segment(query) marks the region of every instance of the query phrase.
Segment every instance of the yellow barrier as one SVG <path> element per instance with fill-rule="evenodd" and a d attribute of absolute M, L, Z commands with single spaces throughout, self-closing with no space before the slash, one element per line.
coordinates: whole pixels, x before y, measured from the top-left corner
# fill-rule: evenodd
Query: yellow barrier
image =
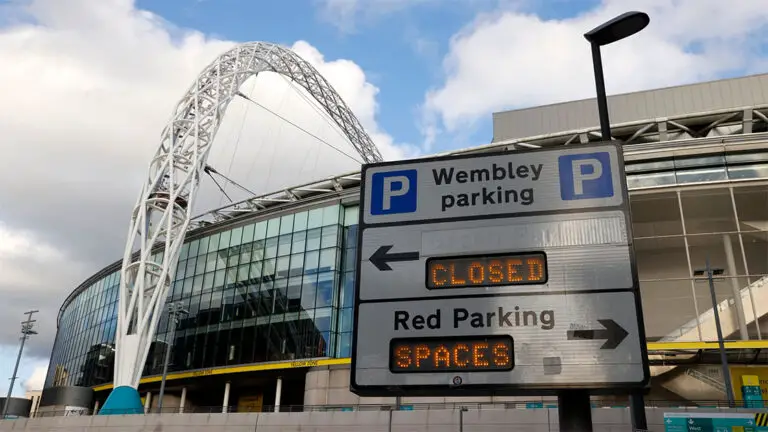
<path fill-rule="evenodd" d="M 284 369 L 348 364 L 352 363 L 350 358 L 341 358 L 337 359 L 301 360 L 284 362 L 264 363 L 249 365 L 215 368 L 199 370 L 169 373 L 165 379 L 169 380 L 191 378 L 202 376 L 220 375 L 237 373 Z M 648 351 L 692 350 L 709 349 L 718 349 L 718 342 L 648 342 L 647 347 Z M 768 340 L 755 340 L 753 341 L 731 341 L 725 342 L 726 349 L 753 349 L 768 348 Z M 160 374 L 140 379 L 140 383 L 143 384 L 162 381 Z M 110 389 L 114 386 L 110 383 L 92 387 L 96 392 Z"/>

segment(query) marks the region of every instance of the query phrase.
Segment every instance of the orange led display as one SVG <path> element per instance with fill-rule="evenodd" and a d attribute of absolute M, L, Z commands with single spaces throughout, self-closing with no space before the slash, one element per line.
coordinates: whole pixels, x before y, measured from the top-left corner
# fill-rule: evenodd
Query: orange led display
<path fill-rule="evenodd" d="M 481 287 L 532 284 L 542 284 L 547 282 L 547 265 L 545 253 L 528 253 L 526 254 L 517 254 L 473 257 L 433 258 L 427 261 L 427 288 L 433 289 L 446 288 Z"/>
<path fill-rule="evenodd" d="M 505 371 L 513 369 L 514 365 L 513 340 L 509 335 L 497 335 L 499 336 L 477 337 L 432 338 L 419 338 L 393 339 L 390 344 L 390 371 L 395 372 L 429 372 L 452 371 Z"/>

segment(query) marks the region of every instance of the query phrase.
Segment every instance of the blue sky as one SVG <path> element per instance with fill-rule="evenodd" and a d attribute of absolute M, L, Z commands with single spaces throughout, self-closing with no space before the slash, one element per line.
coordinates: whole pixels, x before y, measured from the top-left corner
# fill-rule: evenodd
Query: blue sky
<path fill-rule="evenodd" d="M 42 0 L 0 0 L 0 93 L 0 128 L 4 134 L 2 150 L 13 158 L 0 158 L 0 291 L 0 394 L 5 390 L 18 346 L 19 310 L 39 309 L 39 334 L 30 340 L 20 374 L 22 381 L 44 370 L 56 332 L 56 314 L 66 296 L 88 277 L 122 255 L 130 211 L 160 133 L 180 96 L 205 66 L 237 42 L 268 41 L 291 47 L 319 70 L 338 90 L 377 144 L 395 158 L 489 143 L 492 138 L 492 112 L 591 97 L 595 91 L 588 45 L 581 35 L 596 25 L 627 10 L 628 0 Z M 651 15 L 651 24 L 642 33 L 603 49 L 607 91 L 612 94 L 768 71 L 768 11 L 763 0 L 634 0 L 630 5 Z M 238 160 L 246 160 L 244 177 L 233 177 L 263 192 L 358 168 L 349 163 L 315 155 L 315 165 L 290 165 L 300 133 L 276 126 L 274 118 L 257 117 L 243 138 L 253 144 Z M 222 126 L 234 127 L 245 106 L 233 102 Z M 300 125 L 304 121 L 292 105 L 286 115 Z"/>

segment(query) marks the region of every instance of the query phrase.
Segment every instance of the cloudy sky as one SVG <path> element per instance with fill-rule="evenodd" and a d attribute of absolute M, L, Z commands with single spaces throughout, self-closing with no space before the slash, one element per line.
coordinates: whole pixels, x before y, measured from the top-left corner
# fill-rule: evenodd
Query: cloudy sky
<path fill-rule="evenodd" d="M 218 55 L 242 41 L 267 41 L 291 47 L 325 76 L 347 102 L 387 158 L 392 159 L 488 143 L 492 137 L 491 114 L 495 111 L 588 97 L 594 92 L 588 46 L 580 35 L 597 24 L 626 10 L 627 0 L 135 0 L 0 0 L 0 149 L 0 292 L 0 393 L 5 393 L 18 346 L 19 323 L 25 310 L 38 309 L 39 334 L 28 343 L 20 374 L 23 387 L 40 387 L 55 333 L 57 310 L 68 293 L 85 278 L 121 256 L 131 209 L 162 129 L 174 107 L 198 73 Z M 603 49 L 609 94 L 763 72 L 768 64 L 768 11 L 763 0 L 634 0 L 631 6 L 651 14 L 650 28 L 632 38 Z M 210 165 L 258 193 L 356 169 L 359 165 L 348 142 L 297 87 L 281 77 L 268 74 L 246 82 L 242 91 L 268 109 L 237 99 L 231 105 L 214 144 Z M 199 210 L 227 203 L 209 179 L 204 180 Z M 344 150 L 351 158 L 333 150 L 308 133 Z M 301 130 L 280 120 L 273 112 L 291 119 Z"/>

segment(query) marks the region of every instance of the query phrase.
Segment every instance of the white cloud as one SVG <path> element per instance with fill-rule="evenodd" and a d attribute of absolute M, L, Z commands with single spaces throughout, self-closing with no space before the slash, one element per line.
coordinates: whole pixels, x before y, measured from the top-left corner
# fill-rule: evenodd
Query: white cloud
<path fill-rule="evenodd" d="M 27 391 L 33 391 L 40 390 L 43 388 L 46 376 L 48 364 L 43 365 L 35 367 L 30 376 L 23 383 L 24 389 Z"/>
<path fill-rule="evenodd" d="M 598 7 L 572 18 L 557 20 L 545 20 L 534 14 L 508 9 L 481 15 L 451 38 L 449 52 L 443 62 L 445 82 L 425 95 L 423 132 L 428 146 L 441 131 L 455 132 L 498 110 L 593 97 L 594 85 L 589 46 L 582 34 L 604 21 L 626 11 L 627 5 L 625 0 L 604 0 Z M 632 9 L 648 12 L 652 22 L 646 30 L 630 38 L 602 48 L 608 93 L 618 93 L 712 79 L 725 74 L 743 71 L 756 72 L 766 61 L 759 56 L 760 43 L 765 40 L 768 12 L 762 0 L 746 0 L 728 3 L 716 0 L 639 0 L 632 3 Z"/>
<path fill-rule="evenodd" d="M 0 127 L 2 131 L 0 167 L 0 238 L 7 241 L 0 248 L 0 292 L 5 300 L 0 307 L 0 344 L 15 344 L 20 311 L 39 308 L 40 334 L 29 341 L 29 355 L 47 358 L 55 332 L 55 319 L 62 300 L 86 277 L 121 257 L 130 213 L 161 132 L 177 102 L 203 67 L 235 43 L 213 39 L 195 31 L 177 28 L 155 15 L 136 8 L 131 0 L 38 0 L 17 2 L 0 8 L 0 90 Z M 238 99 L 231 103 L 215 141 L 210 164 L 257 193 L 357 169 L 359 165 L 251 103 Z M 314 64 L 339 91 L 388 158 L 401 158 L 411 149 L 396 144 L 376 123 L 376 87 L 369 83 L 363 70 L 352 61 L 326 59 L 307 42 L 297 42 L 294 48 Z M 245 84 L 243 91 L 258 102 L 359 159 L 348 141 L 283 79 L 273 74 L 264 74 Z M 210 179 L 205 179 L 198 209 L 224 202 Z"/>
<path fill-rule="evenodd" d="M 319 5 L 319 12 L 321 17 L 337 27 L 340 31 L 348 33 L 353 32 L 357 29 L 357 24 L 361 21 L 370 21 L 382 16 L 424 4 L 429 3 L 435 3 L 439 0 L 315 0 Z M 444 7 L 445 0 L 440 0 L 442 6 Z"/>

